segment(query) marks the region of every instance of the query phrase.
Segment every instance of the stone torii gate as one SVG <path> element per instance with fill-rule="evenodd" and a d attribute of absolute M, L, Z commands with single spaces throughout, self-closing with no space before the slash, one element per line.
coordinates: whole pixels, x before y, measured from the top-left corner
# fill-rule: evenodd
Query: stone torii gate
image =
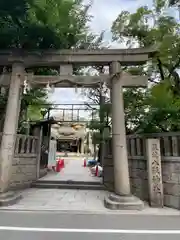
<path fill-rule="evenodd" d="M 0 84 L 2 86 L 10 85 L 4 126 L 0 150 L 0 205 L 13 203 L 20 197 L 9 191 L 9 184 L 11 176 L 12 166 L 17 128 L 18 124 L 22 88 L 29 84 L 33 86 L 45 87 L 47 85 L 57 87 L 83 87 L 87 88 L 99 86 L 103 81 L 111 88 L 112 110 L 112 127 L 113 149 L 115 192 L 105 199 L 105 206 L 112 209 L 140 209 L 144 206 L 140 200 L 131 195 L 129 179 L 128 163 L 126 143 L 125 123 L 124 116 L 123 96 L 122 87 L 147 87 L 147 78 L 143 76 L 132 76 L 126 73 L 122 72 L 121 66 L 134 65 L 140 65 L 145 64 L 148 60 L 156 51 L 153 49 L 144 49 L 138 48 L 136 49 L 123 49 L 93 50 L 73 50 L 32 52 L 22 51 L 6 51 L 0 52 L 0 66 L 5 66 L 12 67 L 11 75 L 5 73 L 1 75 Z M 73 75 L 73 66 L 79 66 L 100 65 L 109 66 L 110 75 L 92 76 L 78 76 Z M 26 73 L 25 68 L 29 69 L 35 67 L 44 67 L 44 66 L 61 68 L 58 76 L 37 76 L 30 73 Z"/>

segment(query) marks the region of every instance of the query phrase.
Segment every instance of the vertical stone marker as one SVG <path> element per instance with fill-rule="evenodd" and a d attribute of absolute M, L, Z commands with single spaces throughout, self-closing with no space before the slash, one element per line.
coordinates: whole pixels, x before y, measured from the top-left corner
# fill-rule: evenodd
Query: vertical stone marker
<path fill-rule="evenodd" d="M 163 186 L 162 182 L 161 163 L 160 143 L 159 139 L 147 139 L 146 141 L 147 161 L 148 178 L 149 188 L 149 202 L 152 207 L 163 207 Z"/>

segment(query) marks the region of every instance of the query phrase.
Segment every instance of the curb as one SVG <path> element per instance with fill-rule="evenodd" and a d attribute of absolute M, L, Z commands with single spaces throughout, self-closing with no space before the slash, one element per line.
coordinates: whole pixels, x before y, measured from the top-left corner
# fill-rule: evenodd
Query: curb
<path fill-rule="evenodd" d="M 150 213 L 139 211 L 140 210 L 134 211 L 130 211 L 126 210 L 116 211 L 91 210 L 68 210 L 42 209 L 16 209 L 0 208 L 0 212 L 4 212 L 19 213 L 38 213 L 43 214 L 41 213 L 47 214 L 45 213 L 52 214 L 68 214 L 73 215 L 71 214 L 82 215 L 130 215 L 147 216 L 180 216 L 180 212 L 168 213 Z"/>

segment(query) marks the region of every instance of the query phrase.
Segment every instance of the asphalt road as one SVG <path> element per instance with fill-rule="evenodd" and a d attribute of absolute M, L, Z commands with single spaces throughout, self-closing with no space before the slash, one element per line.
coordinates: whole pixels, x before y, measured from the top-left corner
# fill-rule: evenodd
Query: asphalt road
<path fill-rule="evenodd" d="M 72 240 L 91 240 L 89 239 L 108 240 L 145 240 L 161 240 L 159 239 L 168 240 L 180 240 L 180 216 L 167 216 L 133 215 L 95 214 L 60 213 L 48 212 L 30 212 L 0 211 L 0 239 L 12 240 L 57 240 L 61 239 Z"/>

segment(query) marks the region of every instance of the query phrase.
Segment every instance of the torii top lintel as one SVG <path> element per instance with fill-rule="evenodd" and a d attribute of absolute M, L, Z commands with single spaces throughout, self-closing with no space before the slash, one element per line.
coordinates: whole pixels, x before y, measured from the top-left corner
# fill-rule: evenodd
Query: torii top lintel
<path fill-rule="evenodd" d="M 71 50 L 39 50 L 35 51 L 17 50 L 10 50 L 0 51 L 0 66 L 10 66 L 13 62 L 20 61 L 24 62 L 26 67 L 33 67 L 53 66 L 55 67 L 61 64 L 68 64 L 68 63 L 87 66 L 96 65 L 108 65 L 112 62 L 117 61 L 121 63 L 121 65 L 139 65 L 143 64 L 158 51 L 153 47 L 151 48 L 145 48 L 123 49 L 114 49 L 92 50 L 81 50 L 77 49 Z"/>

